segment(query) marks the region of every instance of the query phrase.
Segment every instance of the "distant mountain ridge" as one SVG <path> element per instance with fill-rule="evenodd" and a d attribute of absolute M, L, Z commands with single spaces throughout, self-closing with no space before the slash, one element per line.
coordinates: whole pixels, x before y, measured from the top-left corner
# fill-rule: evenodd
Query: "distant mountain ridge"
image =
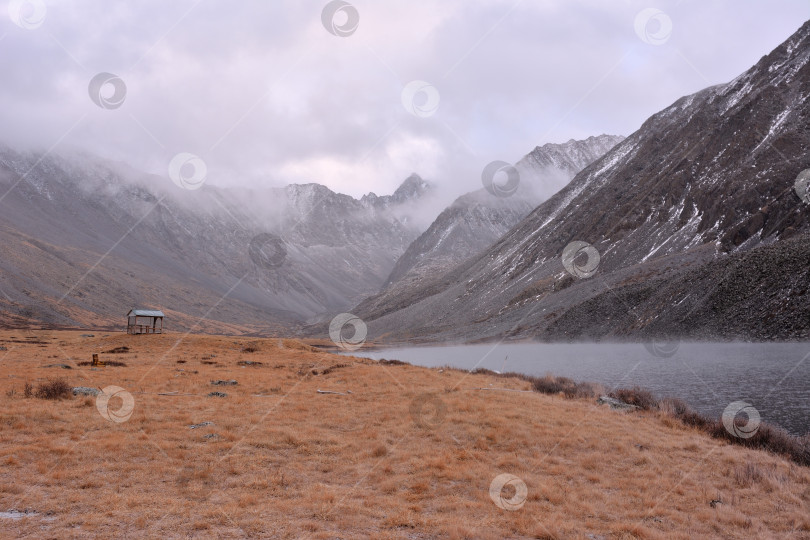
<path fill-rule="evenodd" d="M 571 139 L 563 144 L 547 143 L 534 149 L 517 163 L 516 167 L 524 174 L 528 171 L 541 175 L 548 175 L 549 170 L 563 172 L 567 178 L 564 184 L 555 187 L 561 188 L 585 167 L 604 155 L 626 137 L 620 136 L 603 134 L 598 136 L 591 136 L 583 140 L 577 140 Z M 555 193 L 559 189 L 554 189 L 551 194 Z"/>
<path fill-rule="evenodd" d="M 166 178 L 158 178 L 94 158 L 82 159 L 19 153 L 5 148 L 0 153 L 0 239 L 5 249 L 0 265 L 0 323 L 9 326 L 44 323 L 62 326 L 104 326 L 120 324 L 129 307 L 146 305 L 164 308 L 171 329 L 191 329 L 199 322 L 198 331 L 259 332 L 288 331 L 316 316 L 346 309 L 378 289 L 405 248 L 421 231 L 409 218 L 414 205 L 430 194 L 429 184 L 414 174 L 392 195 L 355 198 L 312 184 L 246 191 L 205 186 L 195 191 L 180 190 Z"/>

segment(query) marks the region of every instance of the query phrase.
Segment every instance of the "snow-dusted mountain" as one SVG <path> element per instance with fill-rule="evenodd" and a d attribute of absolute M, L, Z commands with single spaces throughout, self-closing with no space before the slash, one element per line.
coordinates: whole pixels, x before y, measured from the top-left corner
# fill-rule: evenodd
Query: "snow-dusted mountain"
<path fill-rule="evenodd" d="M 602 135 L 579 141 L 572 140 L 561 144 L 546 144 L 533 150 L 515 165 L 520 174 L 520 186 L 510 197 L 497 196 L 483 188 L 459 197 L 437 217 L 430 227 L 413 242 L 397 262 L 387 280 L 383 292 L 371 301 L 384 302 L 386 296 L 402 294 L 405 289 L 417 286 L 426 279 L 430 279 L 479 254 L 499 239 L 522 219 L 545 198 L 542 194 L 556 191 L 569 182 L 574 175 L 624 139 L 619 136 Z"/>
<path fill-rule="evenodd" d="M 807 129 L 810 117 L 810 21 L 793 36 L 735 80 L 685 97 L 648 119 L 641 128 L 577 175 L 566 187 L 537 208 L 483 254 L 401 296 L 362 305 L 355 312 L 369 323 L 370 334 L 402 339 L 483 339 L 501 336 L 532 336 L 553 339 L 679 334 L 695 337 L 808 337 L 810 310 L 805 297 L 810 283 L 810 252 L 807 241 L 810 208 L 793 189 L 798 173 L 810 167 L 810 141 Z M 574 249 L 567 272 L 563 264 L 563 254 L 573 241 Z"/>
<path fill-rule="evenodd" d="M 0 264 L 0 322 L 14 326 L 37 322 L 68 326 L 120 326 L 128 309 L 134 306 L 160 307 L 167 312 L 173 330 L 194 328 L 212 331 L 271 331 L 282 327 L 289 329 L 320 315 L 345 310 L 379 289 L 402 252 L 421 231 L 409 216 L 430 192 L 428 184 L 414 174 L 391 196 L 368 195 L 358 200 L 316 184 L 257 190 L 220 189 L 206 185 L 196 191 L 181 190 L 166 178 L 157 178 L 94 158 L 60 157 L 24 154 L 5 149 L 0 152 L 0 240 L 4 249 Z"/>
<path fill-rule="evenodd" d="M 533 191 L 541 201 L 546 199 L 567 185 L 574 176 L 587 166 L 605 154 L 625 138 L 621 136 L 603 134 L 598 136 L 592 136 L 582 140 L 570 140 L 562 144 L 549 143 L 537 147 L 521 159 L 516 165 L 521 174 L 521 179 L 530 184 Z"/>

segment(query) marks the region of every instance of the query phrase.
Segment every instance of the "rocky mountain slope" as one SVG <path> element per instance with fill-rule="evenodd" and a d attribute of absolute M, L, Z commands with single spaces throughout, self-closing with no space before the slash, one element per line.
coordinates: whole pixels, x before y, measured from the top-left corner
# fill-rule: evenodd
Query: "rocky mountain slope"
<path fill-rule="evenodd" d="M 396 263 L 380 295 L 374 300 L 385 302 L 384 297 L 406 294 L 408 289 L 419 286 L 424 280 L 449 270 L 468 259 L 479 254 L 500 238 L 549 195 L 557 191 L 571 180 L 577 172 L 606 153 L 611 148 L 623 140 L 622 136 L 600 135 L 579 141 L 571 140 L 562 144 L 549 143 L 535 149 L 514 165 L 521 180 L 514 193 L 500 193 L 500 196 L 483 188 L 459 197 L 437 217 L 427 230 L 414 241 Z"/>
<path fill-rule="evenodd" d="M 794 298 L 804 296 L 809 282 L 806 240 L 810 208 L 793 189 L 798 173 L 810 167 L 810 103 L 810 23 L 805 23 L 793 36 L 735 80 L 686 96 L 647 120 L 640 129 L 581 172 L 565 188 L 542 204 L 482 255 L 397 297 L 363 302 L 354 312 L 368 323 L 370 336 L 392 339 L 469 340 L 503 337 L 576 338 L 622 338 L 671 334 L 689 337 L 807 338 L 810 319 L 795 304 Z"/>
<path fill-rule="evenodd" d="M 0 260 L 0 323 L 8 327 L 42 323 L 63 326 L 120 326 L 128 309 L 134 306 L 160 307 L 168 313 L 167 326 L 174 330 L 192 329 L 224 332 L 271 332 L 283 328 L 287 330 L 319 315 L 344 310 L 380 288 L 399 256 L 421 231 L 409 218 L 413 209 L 431 193 L 426 182 L 416 176 L 409 177 L 393 195 L 381 196 L 370 194 L 358 200 L 315 183 L 252 191 L 219 189 L 206 185 L 195 191 L 180 190 L 166 178 L 150 177 L 122 166 L 97 160 L 22 154 L 4 148 L 0 154 L 0 237 L 4 255 Z"/>
<path fill-rule="evenodd" d="M 398 288 L 404 284 L 417 283 L 425 277 L 429 277 L 447 270 L 482 251 L 497 240 L 531 211 L 535 207 L 526 197 L 499 198 L 482 189 L 462 196 L 457 199 L 439 215 L 429 228 L 414 241 L 396 263 L 385 285 L 386 289 Z"/>

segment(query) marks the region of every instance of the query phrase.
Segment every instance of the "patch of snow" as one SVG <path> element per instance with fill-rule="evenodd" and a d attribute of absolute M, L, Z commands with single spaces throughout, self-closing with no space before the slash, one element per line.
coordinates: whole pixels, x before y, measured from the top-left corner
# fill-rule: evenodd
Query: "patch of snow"
<path fill-rule="evenodd" d="M 695 234 L 703 216 L 697 206 L 693 204 L 691 217 L 684 225 L 673 233 L 668 235 L 661 243 L 654 244 L 650 251 L 642 258 L 640 262 L 645 262 L 654 256 L 663 247 L 668 244 L 678 245 L 680 249 L 691 247 L 700 243 L 703 236 Z M 683 198 L 679 204 L 670 211 L 670 223 L 682 213 L 685 207 L 685 201 Z M 666 231 L 659 230 L 655 236 L 656 240 Z"/>
<path fill-rule="evenodd" d="M 753 88 L 750 80 L 745 82 L 742 88 L 741 88 L 728 97 L 726 101 L 725 107 L 721 114 L 724 115 L 731 109 L 739 103 L 743 97 L 747 95 Z"/>
<path fill-rule="evenodd" d="M 751 153 L 754 153 L 774 135 L 782 124 L 792 111 L 792 109 L 787 109 L 778 114 L 771 126 L 768 133 L 758 145 L 754 149 Z"/>
<path fill-rule="evenodd" d="M 445 230 L 435 244 L 436 248 L 442 244 L 455 229 L 456 228 L 458 224 L 454 222 L 451 226 Z"/>
<path fill-rule="evenodd" d="M 0 519 L 6 519 L 19 520 L 25 517 L 33 516 L 37 515 L 37 512 L 28 510 L 22 511 L 18 511 L 13 509 L 6 512 L 0 512 Z"/>

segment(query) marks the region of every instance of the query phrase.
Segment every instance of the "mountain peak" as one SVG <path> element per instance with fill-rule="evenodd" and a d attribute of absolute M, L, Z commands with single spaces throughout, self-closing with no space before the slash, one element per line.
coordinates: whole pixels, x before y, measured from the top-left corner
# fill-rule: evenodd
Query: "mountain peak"
<path fill-rule="evenodd" d="M 372 192 L 362 197 L 361 201 L 367 204 L 378 206 L 387 206 L 392 204 L 397 205 L 421 198 L 425 193 L 431 189 L 431 184 L 424 180 L 417 173 L 413 173 L 404 180 L 392 195 L 379 196 Z"/>
<path fill-rule="evenodd" d="M 416 173 L 412 173 L 409 177 L 405 179 L 395 191 L 392 197 L 393 201 L 399 203 L 411 199 L 419 198 L 430 188 L 430 184 L 423 179 Z"/>
<path fill-rule="evenodd" d="M 335 193 L 330 189 L 322 184 L 314 183 L 307 183 L 305 184 L 288 184 L 284 189 L 290 194 L 296 196 L 303 196 L 315 194 Z"/>

